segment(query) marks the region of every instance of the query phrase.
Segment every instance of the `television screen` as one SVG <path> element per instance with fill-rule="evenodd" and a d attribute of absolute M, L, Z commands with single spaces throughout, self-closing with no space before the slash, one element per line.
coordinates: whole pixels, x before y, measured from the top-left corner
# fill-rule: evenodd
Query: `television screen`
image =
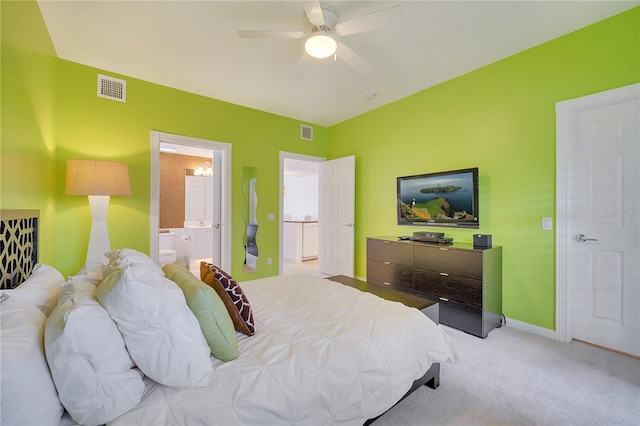
<path fill-rule="evenodd" d="M 452 227 L 479 228 L 478 193 L 478 168 L 465 169 L 401 177 L 397 177 L 397 216 L 399 225 L 424 225 Z"/>

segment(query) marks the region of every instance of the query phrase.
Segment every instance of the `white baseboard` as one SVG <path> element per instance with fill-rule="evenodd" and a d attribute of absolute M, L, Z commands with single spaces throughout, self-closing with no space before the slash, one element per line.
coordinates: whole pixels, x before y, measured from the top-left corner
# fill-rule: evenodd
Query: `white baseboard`
<path fill-rule="evenodd" d="M 506 326 L 511 327 L 515 329 L 533 334 L 554 340 L 558 340 L 558 336 L 556 331 L 548 329 L 510 318 L 506 317 Z"/>

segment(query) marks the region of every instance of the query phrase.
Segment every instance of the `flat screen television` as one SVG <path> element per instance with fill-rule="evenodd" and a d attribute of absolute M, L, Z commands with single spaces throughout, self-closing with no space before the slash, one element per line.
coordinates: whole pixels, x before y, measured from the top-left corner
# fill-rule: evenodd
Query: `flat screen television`
<path fill-rule="evenodd" d="M 465 169 L 422 174 L 397 178 L 397 225 L 423 225 L 443 227 L 474 228 L 479 228 L 478 175 L 478 168 Z"/>

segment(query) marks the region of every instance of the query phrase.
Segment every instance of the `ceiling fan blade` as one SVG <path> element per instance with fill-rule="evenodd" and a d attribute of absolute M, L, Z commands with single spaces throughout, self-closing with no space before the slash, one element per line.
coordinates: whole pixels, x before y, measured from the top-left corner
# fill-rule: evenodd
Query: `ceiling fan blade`
<path fill-rule="evenodd" d="M 306 0 L 302 2 L 308 19 L 311 24 L 315 26 L 321 26 L 324 22 L 324 18 L 321 6 L 319 0 Z"/>
<path fill-rule="evenodd" d="M 301 31 L 273 30 L 242 31 L 238 31 L 239 38 L 281 38 L 290 39 L 292 38 L 297 39 L 305 37 L 305 33 Z"/>
<path fill-rule="evenodd" d="M 372 69 L 371 65 L 360 56 L 347 46 L 339 41 L 336 53 L 337 56 L 353 69 L 362 74 L 366 74 L 371 73 Z"/>
<path fill-rule="evenodd" d="M 342 22 L 337 24 L 335 30 L 338 35 L 342 36 L 346 36 L 362 32 L 376 29 L 391 25 L 401 20 L 402 17 L 400 5 L 398 5 L 378 11 Z"/>

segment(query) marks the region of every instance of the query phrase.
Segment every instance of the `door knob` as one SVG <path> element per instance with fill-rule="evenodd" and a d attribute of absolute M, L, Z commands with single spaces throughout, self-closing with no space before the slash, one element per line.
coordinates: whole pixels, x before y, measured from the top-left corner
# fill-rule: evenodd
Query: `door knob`
<path fill-rule="evenodd" d="M 579 242 L 592 241 L 597 241 L 597 239 L 588 238 L 583 234 L 578 234 L 576 235 L 575 235 L 574 239 Z"/>

